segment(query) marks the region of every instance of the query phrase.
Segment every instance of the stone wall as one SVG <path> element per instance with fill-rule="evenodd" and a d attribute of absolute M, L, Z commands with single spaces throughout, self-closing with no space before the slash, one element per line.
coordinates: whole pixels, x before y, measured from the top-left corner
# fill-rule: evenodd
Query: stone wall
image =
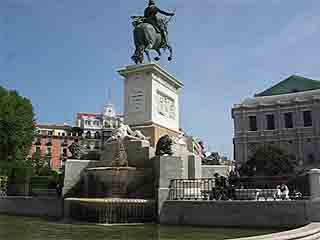
<path fill-rule="evenodd" d="M 171 179 L 181 178 L 183 173 L 183 163 L 180 157 L 166 156 L 156 156 L 154 159 L 154 163 L 155 185 L 156 199 L 157 203 L 158 215 L 162 210 L 162 206 L 164 202 L 168 199 L 169 194 L 169 190 Z"/>
<path fill-rule="evenodd" d="M 307 200 L 303 200 L 299 201 L 166 201 L 163 203 L 160 215 L 160 224 L 181 225 L 207 226 L 222 227 L 294 227 L 307 224 L 311 222 L 311 203 Z"/>
<path fill-rule="evenodd" d="M 75 160 L 69 159 L 66 161 L 65 170 L 65 174 L 63 192 L 63 196 L 73 196 L 73 197 L 77 196 L 77 193 L 81 178 L 82 174 L 82 172 L 88 167 L 94 167 L 97 162 L 98 161 L 84 160 Z"/>
<path fill-rule="evenodd" d="M 63 200 L 54 198 L 44 198 L 22 197 L 5 197 L 0 199 L 0 214 L 16 215 L 21 216 L 39 217 L 43 217 L 54 218 L 59 219 L 63 217 Z"/>
<path fill-rule="evenodd" d="M 232 166 L 226 165 L 203 165 L 201 166 L 202 170 L 202 178 L 214 178 L 214 174 L 217 173 L 222 176 L 228 177 L 230 171 L 232 170 Z"/>

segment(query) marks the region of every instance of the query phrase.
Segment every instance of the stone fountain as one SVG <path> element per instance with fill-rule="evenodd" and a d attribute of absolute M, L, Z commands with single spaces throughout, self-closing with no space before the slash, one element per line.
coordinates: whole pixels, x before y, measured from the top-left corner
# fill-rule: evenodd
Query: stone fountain
<path fill-rule="evenodd" d="M 179 96 L 183 84 L 156 63 L 129 66 L 117 72 L 125 78 L 124 85 L 124 122 L 129 125 L 122 124 L 119 128 L 115 129 L 111 137 L 103 146 L 100 159 L 96 161 L 80 157 L 78 153 L 66 162 L 63 194 L 65 198 L 65 217 L 101 223 L 113 223 L 144 222 L 153 221 L 156 217 L 160 218 L 164 202 L 169 198 L 171 179 L 189 179 L 201 178 L 201 159 L 193 153 L 193 146 L 188 147 L 181 139 L 179 110 Z M 166 148 L 168 137 L 176 139 L 171 151 Z M 163 145 L 164 149 L 158 149 L 157 155 L 154 148 L 158 142 Z M 69 151 L 75 150 L 81 153 L 81 148 L 75 144 Z"/>
<path fill-rule="evenodd" d="M 69 207 L 69 214 L 73 219 L 104 223 L 117 223 L 144 222 L 154 220 L 155 210 L 155 205 L 154 196 L 154 192 L 152 168 L 150 161 L 150 155 L 153 151 L 145 137 L 139 131 L 132 131 L 129 126 L 122 124 L 119 128 L 114 131 L 111 138 L 105 144 L 100 161 L 95 162 L 94 166 L 91 166 L 84 169 L 81 179 L 81 198 L 72 198 L 68 199 Z M 130 149 L 129 154 L 126 149 Z"/>

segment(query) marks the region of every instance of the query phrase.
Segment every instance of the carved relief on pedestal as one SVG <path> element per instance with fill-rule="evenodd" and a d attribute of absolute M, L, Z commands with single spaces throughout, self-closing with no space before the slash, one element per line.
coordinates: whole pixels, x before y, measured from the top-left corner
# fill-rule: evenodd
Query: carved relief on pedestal
<path fill-rule="evenodd" d="M 156 101 L 157 103 L 157 112 L 162 115 L 168 118 L 175 119 L 176 117 L 176 110 L 175 101 L 171 98 L 163 93 L 159 91 L 157 91 Z"/>

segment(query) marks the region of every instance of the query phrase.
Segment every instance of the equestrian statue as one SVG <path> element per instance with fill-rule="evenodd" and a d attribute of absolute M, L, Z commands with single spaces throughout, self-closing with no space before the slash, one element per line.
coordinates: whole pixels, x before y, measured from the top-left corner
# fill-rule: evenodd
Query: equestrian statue
<path fill-rule="evenodd" d="M 159 62 L 161 55 L 161 50 L 167 50 L 168 48 L 170 54 L 168 58 L 168 62 L 172 60 L 173 51 L 168 41 L 168 33 L 167 26 L 171 19 L 176 13 L 170 13 L 162 10 L 157 7 L 154 0 L 149 0 L 148 7 L 144 11 L 144 16 L 135 16 L 131 17 L 133 21 L 132 23 L 134 27 L 134 42 L 136 48 L 134 54 L 131 58 L 137 64 L 144 63 L 144 53 L 145 53 L 150 63 L 151 60 L 149 50 L 155 50 L 159 55 L 153 59 Z M 158 13 L 166 16 L 170 18 L 158 17 Z"/>

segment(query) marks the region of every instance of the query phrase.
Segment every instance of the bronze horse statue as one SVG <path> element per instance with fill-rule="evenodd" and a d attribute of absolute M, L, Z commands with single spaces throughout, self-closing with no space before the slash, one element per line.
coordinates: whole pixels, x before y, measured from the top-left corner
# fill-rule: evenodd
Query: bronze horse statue
<path fill-rule="evenodd" d="M 144 17 L 137 16 L 132 17 L 133 21 L 134 31 L 133 31 L 135 47 L 136 47 L 134 54 L 131 58 L 136 64 L 140 64 L 144 63 L 144 52 L 147 57 L 149 62 L 151 62 L 151 58 L 150 55 L 149 50 L 155 50 L 158 54 L 158 56 L 154 58 L 155 61 L 159 61 L 161 56 L 161 50 L 169 50 L 170 54 L 168 58 L 168 62 L 172 60 L 173 50 L 166 39 L 164 39 L 163 35 L 157 31 L 153 25 L 144 21 Z M 168 22 L 171 21 L 163 18 L 159 18 L 159 24 L 164 24 L 162 25 L 168 35 L 167 28 Z"/>

